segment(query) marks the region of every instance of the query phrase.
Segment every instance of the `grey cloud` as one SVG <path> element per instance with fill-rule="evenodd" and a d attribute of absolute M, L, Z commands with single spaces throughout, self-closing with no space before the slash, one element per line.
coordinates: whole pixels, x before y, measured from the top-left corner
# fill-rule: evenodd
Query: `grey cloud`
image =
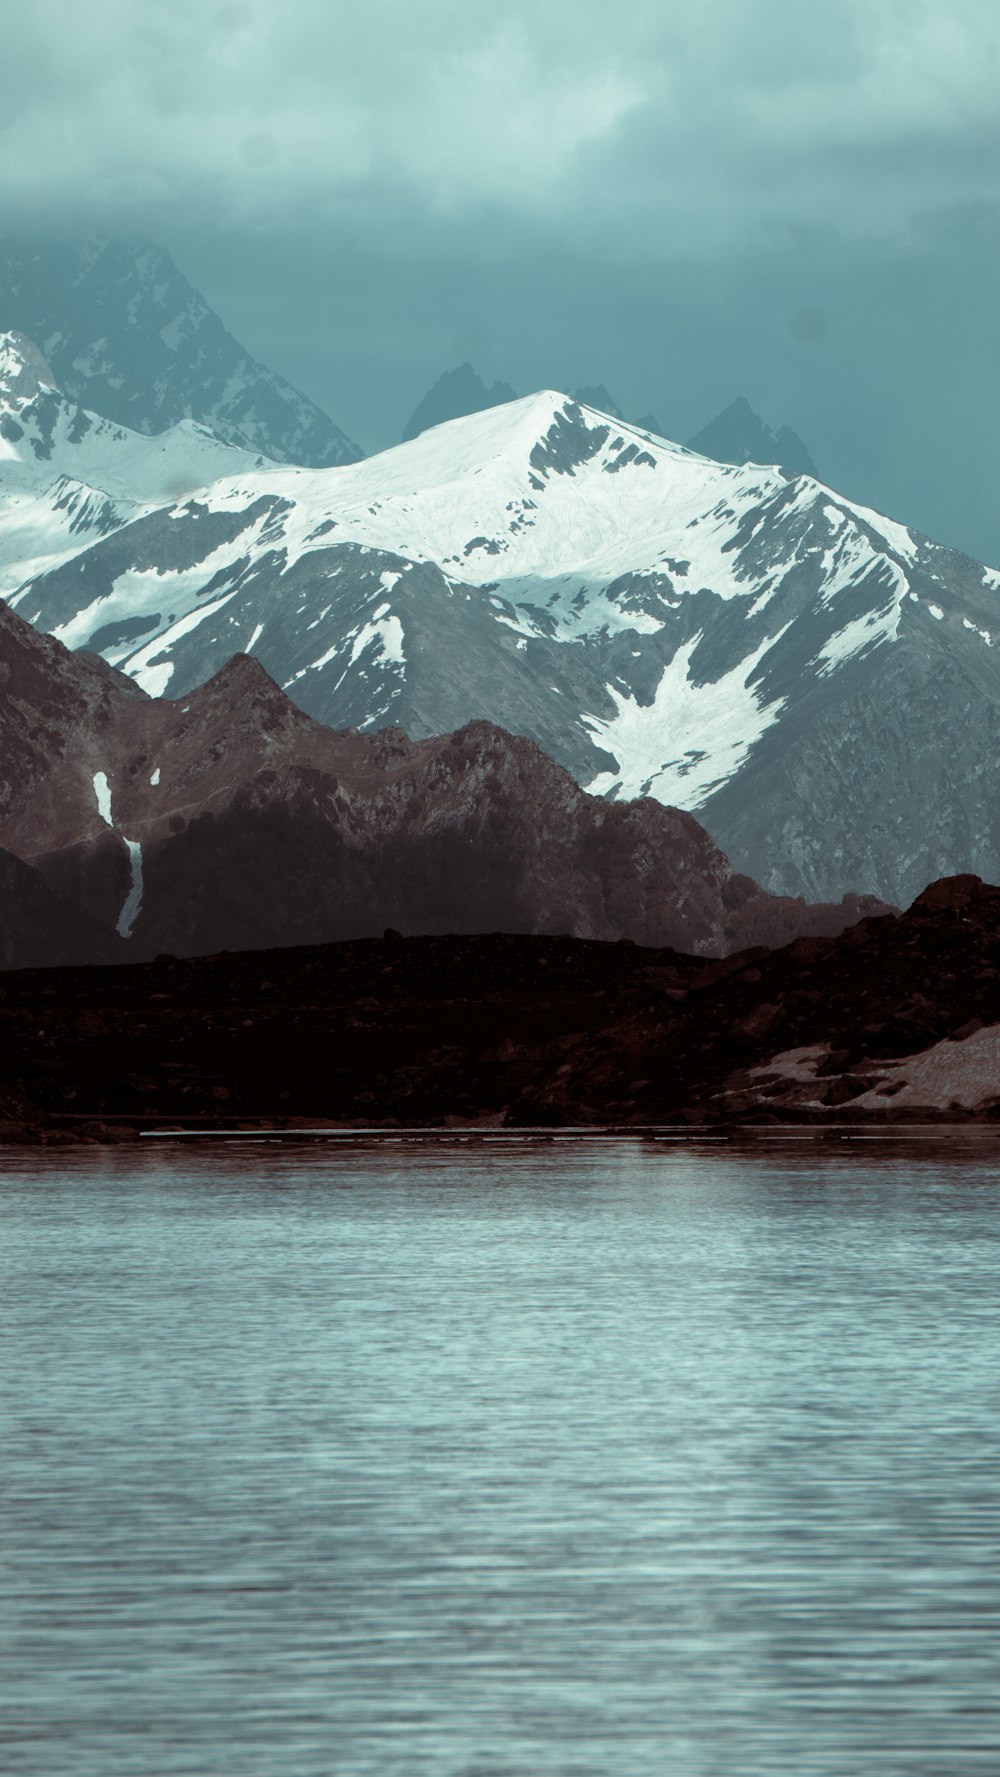
<path fill-rule="evenodd" d="M 791 423 L 834 483 L 948 540 L 1000 559 L 992 464 L 998 388 L 993 322 L 1000 271 L 998 112 L 1000 14 L 991 0 L 636 0 L 612 10 L 605 0 L 292 0 L 141 0 L 33 0 L 29 7 L 2 0 L 6 78 L 0 141 L 0 222 L 139 230 L 161 238 L 249 347 L 301 385 L 369 448 L 391 443 L 428 384 L 463 357 L 518 388 L 604 382 L 628 412 L 655 411 L 675 437 L 689 436 L 740 392 L 773 424 Z"/>
<path fill-rule="evenodd" d="M 195 202 L 242 221 L 275 225 L 291 210 L 335 216 L 338 201 L 359 191 L 405 190 L 420 204 L 453 213 L 494 201 L 526 215 L 597 214 L 712 229 L 819 203 L 841 227 L 858 215 L 891 218 L 893 197 L 914 208 L 970 140 L 995 152 L 1000 16 L 990 0 L 950 0 L 947 8 L 914 0 L 829 0 L 820 8 L 794 0 L 635 1 L 610 18 L 605 0 L 422 0 L 367 0 L 364 8 L 341 0 L 248 0 L 207 10 L 195 0 L 94 0 L 84 9 L 59 0 L 33 0 L 31 7 L 6 7 L 5 59 L 18 75 L 6 84 L 5 187 L 8 204 L 129 210 L 142 203 L 181 209 Z M 933 147 L 933 166 L 908 151 L 915 142 Z M 868 175 L 861 191 L 851 159 L 861 154 Z"/>

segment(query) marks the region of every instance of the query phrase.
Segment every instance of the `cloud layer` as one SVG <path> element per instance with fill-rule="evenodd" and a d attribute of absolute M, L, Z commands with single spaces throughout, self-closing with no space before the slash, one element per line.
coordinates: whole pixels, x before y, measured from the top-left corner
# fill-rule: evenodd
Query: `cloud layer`
<path fill-rule="evenodd" d="M 833 484 L 951 541 L 1000 561 L 994 442 L 1000 395 L 994 325 L 1000 294 L 1000 9 L 990 0 L 600 0 L 153 0 L 0 0 L 5 81 L 0 130 L 0 227 L 30 223 L 72 231 L 143 231 L 161 240 L 251 349 L 301 385 L 370 449 L 393 441 L 430 381 L 463 358 L 520 389 L 605 381 L 628 412 L 655 411 L 672 436 L 687 437 L 742 392 L 775 424 L 794 424 Z"/>
<path fill-rule="evenodd" d="M 393 201 L 451 214 L 490 204 L 565 227 L 582 216 L 624 229 L 673 225 L 704 232 L 798 214 L 833 227 L 889 225 L 924 207 L 992 193 L 996 171 L 1000 14 L 990 0 L 827 0 L 821 8 L 795 0 L 636 0 L 618 9 L 601 0 L 431 0 L 365 0 L 231 0 L 207 8 L 200 0 L 33 0 L 30 7 L 4 0 L 5 112 L 2 128 L 3 189 L 9 209 L 121 217 L 195 206 L 227 221 L 275 226 L 293 214 L 334 215 L 346 204 Z"/>

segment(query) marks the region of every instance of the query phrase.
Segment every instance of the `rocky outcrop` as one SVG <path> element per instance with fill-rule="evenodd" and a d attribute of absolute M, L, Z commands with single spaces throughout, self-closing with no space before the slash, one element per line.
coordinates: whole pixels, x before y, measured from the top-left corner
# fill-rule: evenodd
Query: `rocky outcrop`
<path fill-rule="evenodd" d="M 571 1121 L 598 1104 L 604 1117 L 642 1122 L 921 1120 L 1000 1117 L 1000 889 L 965 875 L 932 884 L 904 915 L 866 919 L 833 939 L 802 938 L 773 953 L 753 951 L 689 971 L 666 1003 L 655 994 L 584 1046 L 560 1074 L 530 1087 L 517 1115 Z"/>

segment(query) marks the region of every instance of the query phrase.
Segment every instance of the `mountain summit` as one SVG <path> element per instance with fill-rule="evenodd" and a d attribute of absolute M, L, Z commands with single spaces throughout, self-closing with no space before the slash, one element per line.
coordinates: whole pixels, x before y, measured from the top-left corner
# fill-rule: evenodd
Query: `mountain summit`
<path fill-rule="evenodd" d="M 143 434 L 157 434 L 185 419 L 197 421 L 224 440 L 279 461 L 324 467 L 358 460 L 362 451 L 317 407 L 285 380 L 255 361 L 230 334 L 199 292 L 182 276 L 167 252 L 147 240 L 61 240 L 9 235 L 0 239 L 0 328 L 19 332 L 33 340 L 48 362 L 64 395 L 94 413 Z"/>

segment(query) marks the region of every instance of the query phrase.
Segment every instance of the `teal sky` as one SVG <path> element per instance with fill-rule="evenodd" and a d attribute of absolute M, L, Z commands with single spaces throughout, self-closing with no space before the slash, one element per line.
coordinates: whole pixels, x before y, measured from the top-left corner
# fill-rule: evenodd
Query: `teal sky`
<path fill-rule="evenodd" d="M 625 8 L 589 0 L 365 0 L 235 0 L 213 7 L 186 0 L 32 0 L 31 8 L 0 0 L 7 79 L 0 133 L 0 220 L 70 229 L 141 230 L 161 240 L 247 346 L 306 389 L 368 450 L 393 442 L 429 382 L 464 357 L 520 390 L 604 381 L 626 412 L 655 411 L 668 435 L 685 438 L 740 392 L 771 422 L 799 429 L 826 479 L 940 538 L 1000 562 L 1000 514 L 996 502 L 1000 264 L 1000 11 L 988 0 L 829 0 L 821 9 L 799 0 L 635 0 Z"/>

